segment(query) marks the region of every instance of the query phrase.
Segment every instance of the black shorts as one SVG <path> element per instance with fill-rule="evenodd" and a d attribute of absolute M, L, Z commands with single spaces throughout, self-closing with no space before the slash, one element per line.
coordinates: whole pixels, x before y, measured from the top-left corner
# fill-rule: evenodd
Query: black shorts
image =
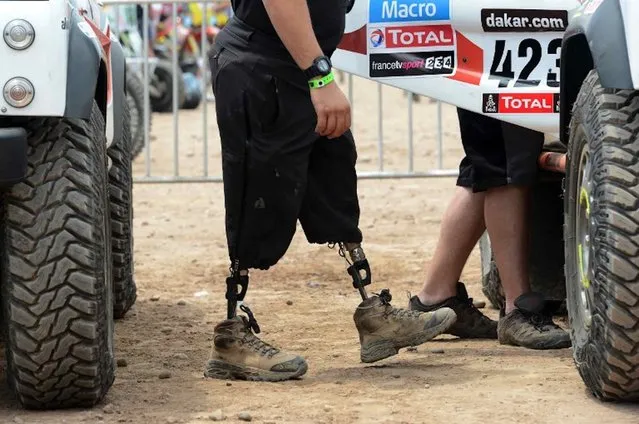
<path fill-rule="evenodd" d="M 227 32 L 225 43 L 217 42 L 210 51 L 210 59 L 217 118 L 221 141 L 226 218 L 226 234 L 231 261 L 239 260 L 241 269 L 267 269 L 278 262 L 288 249 L 295 232 L 298 219 L 309 243 L 361 243 L 362 235 L 358 227 L 360 210 L 358 203 L 356 165 L 357 154 L 353 137 L 350 130 L 339 138 L 330 140 L 315 133 L 316 116 L 307 84 L 299 71 L 286 75 L 291 65 L 283 58 L 280 64 L 274 57 L 256 52 L 255 46 L 232 46 L 236 43 L 247 42 L 243 34 L 234 34 L 235 40 L 229 40 Z"/>
<path fill-rule="evenodd" d="M 517 185 L 530 186 L 535 183 L 538 173 L 538 158 L 542 151 L 544 142 L 544 134 L 483 115 L 463 109 L 457 108 L 462 142 L 466 156 L 462 160 L 459 167 L 459 176 L 456 185 L 471 188 L 475 193 L 506 185 Z"/>

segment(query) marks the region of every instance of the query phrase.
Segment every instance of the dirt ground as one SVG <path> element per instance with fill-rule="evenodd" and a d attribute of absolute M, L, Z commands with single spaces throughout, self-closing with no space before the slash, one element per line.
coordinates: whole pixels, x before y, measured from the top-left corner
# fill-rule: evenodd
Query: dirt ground
<path fill-rule="evenodd" d="M 299 230 L 285 258 L 269 272 L 253 272 L 248 300 L 262 328 L 264 338 L 278 346 L 303 354 L 309 362 L 309 373 L 299 381 L 272 383 L 230 382 L 204 379 L 202 372 L 209 353 L 213 325 L 225 316 L 224 283 L 228 268 L 223 223 L 223 186 L 215 183 L 141 184 L 135 185 L 135 272 L 140 298 L 132 311 L 116 325 L 116 355 L 120 363 L 115 384 L 104 403 L 89 411 L 29 412 L 21 410 L 10 396 L 3 379 L 0 383 L 0 423 L 205 423 L 221 412 L 227 422 L 238 422 L 238 413 L 247 412 L 255 423 L 549 423 L 639 423 L 638 407 L 601 403 L 588 394 L 574 366 L 570 350 L 541 352 L 501 346 L 496 342 L 461 341 L 443 337 L 373 365 L 360 364 L 358 337 L 351 318 L 360 296 L 352 289 L 342 258 L 325 246 L 309 246 Z M 408 180 L 362 180 L 360 187 L 365 248 L 373 267 L 374 291 L 390 287 L 396 305 L 407 305 L 407 292 L 416 292 L 436 242 L 440 218 L 455 186 L 452 178 Z M 377 132 L 377 90 L 374 84 L 357 80 L 354 86 L 355 134 L 358 140 L 361 171 L 378 169 Z M 406 99 L 400 91 L 388 87 L 384 89 L 384 170 L 406 170 L 408 149 Z M 180 113 L 179 124 L 180 175 L 195 176 L 203 174 L 202 110 Z M 415 105 L 415 170 L 423 171 L 436 166 L 436 106 L 424 99 Z M 173 174 L 172 116 L 153 115 L 152 176 L 164 176 Z M 454 108 L 443 107 L 444 167 L 455 167 L 461 154 Z M 218 140 L 212 103 L 208 104 L 209 175 L 219 175 L 220 164 Z M 478 251 L 474 252 L 463 276 L 472 297 L 482 300 Z M 136 173 L 141 177 L 146 171 L 143 153 L 136 163 Z M 497 312 L 488 308 L 484 311 L 496 318 Z"/>

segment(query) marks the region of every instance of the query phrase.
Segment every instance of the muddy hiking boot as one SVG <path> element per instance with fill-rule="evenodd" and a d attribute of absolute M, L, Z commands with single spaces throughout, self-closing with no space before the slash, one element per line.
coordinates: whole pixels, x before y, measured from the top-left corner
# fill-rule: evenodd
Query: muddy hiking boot
<path fill-rule="evenodd" d="M 436 304 L 430 305 L 425 305 L 419 300 L 418 296 L 409 297 L 409 309 L 417 311 L 430 312 L 446 307 L 451 309 L 457 314 L 457 319 L 454 325 L 444 333 L 462 338 L 471 339 L 498 339 L 497 332 L 498 323 L 486 316 L 475 307 L 472 300 L 469 296 L 464 283 L 457 282 L 457 295 Z"/>
<path fill-rule="evenodd" d="M 259 333 L 259 328 L 252 314 L 248 308 L 242 308 L 246 313 L 247 309 L 248 318 L 244 316 L 237 316 L 219 323 L 214 330 L 213 348 L 204 375 L 211 378 L 222 379 L 232 379 L 256 381 L 280 381 L 297 378 L 305 374 L 308 368 L 306 361 L 300 356 L 283 352 L 258 338 L 254 333 Z"/>
<path fill-rule="evenodd" d="M 353 317 L 359 334 L 361 346 L 361 361 L 365 363 L 375 362 L 396 354 L 401 348 L 420 345 L 447 330 L 456 321 L 456 316 L 452 309 L 442 308 L 433 312 L 420 312 L 392 307 L 390 303 L 392 299 L 389 289 L 384 289 L 381 293 L 362 302 L 357 308 Z"/>
<path fill-rule="evenodd" d="M 555 349 L 570 348 L 571 340 L 569 334 L 553 322 L 551 312 L 546 304 L 542 295 L 537 293 L 527 293 L 515 299 L 515 309 L 508 314 L 501 311 L 498 327 L 499 344 L 519 346 L 532 349 Z"/>

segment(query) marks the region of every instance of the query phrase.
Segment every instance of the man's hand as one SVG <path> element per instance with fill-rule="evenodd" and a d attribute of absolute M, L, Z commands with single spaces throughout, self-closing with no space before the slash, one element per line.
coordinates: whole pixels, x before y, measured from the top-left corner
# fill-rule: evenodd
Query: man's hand
<path fill-rule="evenodd" d="M 351 111 L 349 102 L 339 87 L 334 81 L 323 87 L 311 89 L 311 97 L 317 116 L 317 121 L 316 132 L 321 135 L 331 139 L 339 137 L 351 127 Z"/>
<path fill-rule="evenodd" d="M 301 70 L 308 69 L 316 58 L 324 54 L 321 49 L 313 31 L 307 0 L 262 0 L 268 15 L 279 37 Z M 351 126 L 351 119 L 350 104 L 336 83 L 330 83 L 323 88 L 311 88 L 311 96 L 318 120 L 316 132 L 321 135 L 330 138 L 340 137 Z"/>

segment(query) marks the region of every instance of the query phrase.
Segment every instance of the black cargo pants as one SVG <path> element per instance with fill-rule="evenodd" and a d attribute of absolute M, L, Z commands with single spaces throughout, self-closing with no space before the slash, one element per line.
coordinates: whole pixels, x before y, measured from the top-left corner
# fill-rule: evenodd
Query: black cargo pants
<path fill-rule="evenodd" d="M 211 50 L 209 57 L 221 144 L 228 247 L 231 261 L 239 260 L 239 269 L 267 269 L 278 262 L 288 249 L 299 220 L 309 243 L 360 243 L 363 236 L 359 229 L 359 208 L 355 165 L 357 156 L 353 137 L 350 130 L 338 139 L 328 139 L 315 133 L 316 118 L 307 83 L 289 55 L 266 53 L 271 49 L 250 29 L 227 26 Z"/>

